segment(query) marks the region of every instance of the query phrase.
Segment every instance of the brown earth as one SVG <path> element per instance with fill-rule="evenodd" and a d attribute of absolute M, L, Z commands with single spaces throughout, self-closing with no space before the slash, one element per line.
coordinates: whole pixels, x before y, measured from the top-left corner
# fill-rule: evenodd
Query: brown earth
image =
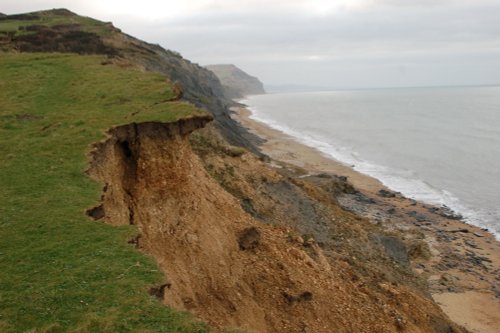
<path fill-rule="evenodd" d="M 219 145 L 209 129 L 191 138 L 197 154 L 193 153 L 188 137 L 190 132 L 205 125 L 211 117 L 198 117 L 171 124 L 148 123 L 123 126 L 111 129 L 107 140 L 94 146 L 89 174 L 105 184 L 98 217 L 110 224 L 136 224 L 140 234 L 129 242 L 155 257 L 165 275 L 165 284 L 152 288 L 151 293 L 162 298 L 165 304 L 180 310 L 188 310 L 216 329 L 241 329 L 251 332 L 466 332 L 450 321 L 428 295 L 425 285 L 409 268 L 407 258 L 400 255 L 401 241 L 383 232 L 382 228 L 339 208 L 335 195 L 350 187 L 343 182 L 331 177 L 331 188 L 325 189 L 284 172 L 280 173 L 251 154 Z"/>

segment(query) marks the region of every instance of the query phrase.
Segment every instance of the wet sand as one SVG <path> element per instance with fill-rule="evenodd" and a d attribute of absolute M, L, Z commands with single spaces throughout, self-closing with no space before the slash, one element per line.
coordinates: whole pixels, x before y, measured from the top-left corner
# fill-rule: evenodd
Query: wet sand
<path fill-rule="evenodd" d="M 451 318 L 454 318 L 456 323 L 468 328 L 474 333 L 498 333 L 500 329 L 498 325 L 500 321 L 500 311 L 494 312 L 487 311 L 498 306 L 494 298 L 474 291 L 468 291 L 463 293 L 443 293 L 433 295 L 434 300 L 440 305 Z"/>
<path fill-rule="evenodd" d="M 500 243 L 495 240 L 494 236 L 477 227 L 463 223 L 463 221 L 444 217 L 430 205 L 420 203 L 397 194 L 392 197 L 382 197 L 377 193 L 382 189 L 386 189 L 380 181 L 356 171 L 350 167 L 326 156 L 316 149 L 303 145 L 291 137 L 262 123 L 250 118 L 251 112 L 243 107 L 235 107 L 233 117 L 251 132 L 266 140 L 260 147 L 262 152 L 273 160 L 305 169 L 309 174 L 330 173 L 346 177 L 368 200 L 361 200 L 357 197 L 347 195 L 339 200 L 344 207 L 381 225 L 389 232 L 398 232 L 404 239 L 410 239 L 416 235 L 428 245 L 430 258 L 412 258 L 412 269 L 427 280 L 433 297 L 443 310 L 451 319 L 475 333 L 499 332 L 500 322 Z"/>

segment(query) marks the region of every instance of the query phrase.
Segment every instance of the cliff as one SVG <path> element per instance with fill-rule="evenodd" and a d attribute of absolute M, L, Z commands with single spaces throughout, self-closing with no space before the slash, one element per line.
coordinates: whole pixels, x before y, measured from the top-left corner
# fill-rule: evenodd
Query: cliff
<path fill-rule="evenodd" d="M 108 129 L 123 125 L 155 122 L 174 123 L 178 120 L 177 126 L 188 129 L 190 125 L 182 126 L 189 119 L 212 119 L 211 115 L 187 102 L 178 100 L 176 88 L 162 75 L 145 71 L 133 67 L 102 63 L 107 60 L 105 56 L 51 53 L 1 53 L 0 59 L 0 150 L 3 156 L 0 165 L 0 271 L 0 332 L 99 332 L 150 331 L 209 332 L 204 326 L 185 315 L 170 310 L 149 296 L 148 290 L 164 278 L 154 260 L 133 248 L 127 241 L 137 232 L 133 226 L 114 227 L 99 223 L 91 223 L 84 211 L 100 201 L 102 185 L 91 180 L 85 173 L 89 163 L 88 152 L 93 143 L 103 140 Z"/>
<path fill-rule="evenodd" d="M 265 92 L 262 82 L 260 82 L 258 78 L 251 76 L 234 65 L 209 65 L 204 67 L 206 68 L 214 73 L 219 79 L 222 84 L 224 91 L 225 98 L 232 99 L 241 98 L 247 95 L 260 94 L 264 94 Z"/>
<path fill-rule="evenodd" d="M 120 126 L 109 131 L 107 140 L 94 146 L 89 174 L 105 184 L 101 204 L 96 208 L 102 213 L 97 218 L 114 225 L 136 225 L 139 233 L 130 241 L 139 249 L 155 257 L 165 277 L 165 281 L 149 291 L 174 309 L 189 311 L 218 329 L 241 329 L 251 332 L 389 332 L 459 332 L 458 328 L 449 323 L 438 307 L 409 281 L 416 280 L 405 268 L 386 262 L 383 248 L 377 239 L 368 237 L 368 230 L 374 234 L 381 231 L 346 213 L 341 212 L 328 195 L 297 180 L 291 181 L 268 168 L 264 163 L 247 153 L 237 157 L 225 153 L 205 152 L 203 161 L 192 152 L 188 136 L 191 131 L 206 124 L 208 118 L 194 118 L 178 123 L 148 123 Z M 329 238 L 340 230 L 356 243 L 364 245 L 354 266 L 332 252 L 339 253 L 338 245 Z M 259 210 L 262 204 L 268 207 L 266 215 L 258 218 L 248 212 L 249 206 Z M 225 190 L 210 172 L 219 173 Z M 241 194 L 246 199 L 242 201 L 230 192 Z M 391 275 L 393 280 L 386 280 L 381 274 Z M 343 219 L 335 224 L 331 219 Z M 259 188 L 266 193 L 255 193 Z"/>

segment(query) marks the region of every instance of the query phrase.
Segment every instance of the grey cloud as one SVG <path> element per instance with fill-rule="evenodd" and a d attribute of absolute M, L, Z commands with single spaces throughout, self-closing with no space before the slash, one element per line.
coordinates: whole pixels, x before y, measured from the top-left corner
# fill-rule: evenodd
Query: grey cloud
<path fill-rule="evenodd" d="M 285 1 L 269 2 L 268 7 L 250 0 L 229 3 L 223 0 L 209 2 L 202 10 L 192 11 L 179 16 L 153 21 L 136 17 L 97 12 L 83 1 L 72 1 L 70 9 L 108 21 L 112 21 L 123 30 L 148 41 L 157 43 L 180 52 L 187 58 L 201 64 L 218 63 L 234 63 L 270 84 L 299 83 L 336 87 L 403 86 L 450 84 L 483 84 L 500 83 L 500 3 L 496 0 L 414 0 L 410 1 L 392 0 L 365 0 L 362 7 L 344 8 L 321 14 L 300 10 L 301 1 L 291 1 L 292 5 Z M 49 4 L 54 7 L 63 7 L 68 1 L 53 1 Z M 24 1 L 7 1 L 8 8 Z M 28 10 L 25 2 L 22 11 Z"/>

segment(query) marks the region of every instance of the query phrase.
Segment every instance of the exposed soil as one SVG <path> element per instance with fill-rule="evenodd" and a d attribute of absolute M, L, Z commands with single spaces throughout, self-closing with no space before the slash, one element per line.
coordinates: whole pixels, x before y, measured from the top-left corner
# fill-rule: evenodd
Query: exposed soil
<path fill-rule="evenodd" d="M 399 256 L 401 244 L 377 226 L 340 208 L 333 194 L 312 183 L 275 170 L 251 154 L 227 154 L 228 149 L 205 149 L 201 159 L 192 152 L 188 137 L 189 133 L 207 123 L 211 118 L 194 118 L 171 124 L 148 123 L 127 125 L 110 130 L 108 139 L 94 147 L 89 175 L 105 183 L 101 205 L 105 213 L 101 220 L 111 224 L 136 224 L 141 235 L 130 243 L 154 256 L 165 275 L 165 284 L 152 287 L 150 293 L 163 299 L 165 304 L 180 310 L 187 310 L 204 320 L 217 330 L 234 328 L 256 332 L 466 332 L 448 320 L 426 292 L 426 288 L 404 263 L 406 259 Z"/>

